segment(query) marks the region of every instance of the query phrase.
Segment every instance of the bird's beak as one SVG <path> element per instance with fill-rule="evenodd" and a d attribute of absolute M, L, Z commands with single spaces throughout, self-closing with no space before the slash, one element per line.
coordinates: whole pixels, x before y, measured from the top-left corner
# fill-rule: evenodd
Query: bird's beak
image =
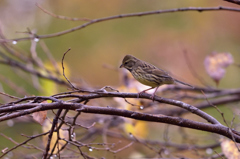
<path fill-rule="evenodd" d="M 122 68 L 123 66 L 123 64 L 121 64 L 119 68 Z"/>

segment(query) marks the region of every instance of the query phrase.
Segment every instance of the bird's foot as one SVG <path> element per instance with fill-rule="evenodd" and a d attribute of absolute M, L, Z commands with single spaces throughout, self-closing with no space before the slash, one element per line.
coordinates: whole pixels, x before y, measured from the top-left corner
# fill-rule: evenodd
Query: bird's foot
<path fill-rule="evenodd" d="M 139 91 L 137 98 L 140 98 L 138 97 L 144 93 L 146 92 L 144 91 L 140 92 Z M 151 95 L 150 97 L 154 103 L 155 94 Z"/>
<path fill-rule="evenodd" d="M 140 98 L 138 97 L 144 93 L 146 92 L 144 91 L 142 91 L 138 93 L 137 98 Z"/>
<path fill-rule="evenodd" d="M 151 95 L 150 97 L 154 103 L 154 99 L 155 95 Z"/>

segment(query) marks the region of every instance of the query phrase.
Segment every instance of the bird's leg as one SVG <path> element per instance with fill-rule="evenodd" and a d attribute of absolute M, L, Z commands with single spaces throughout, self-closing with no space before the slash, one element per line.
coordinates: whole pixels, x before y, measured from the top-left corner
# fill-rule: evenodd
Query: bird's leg
<path fill-rule="evenodd" d="M 154 100 L 155 94 L 157 90 L 159 87 L 160 86 L 156 87 L 156 88 L 154 92 L 150 97 L 152 100 L 153 102 Z"/>
<path fill-rule="evenodd" d="M 143 93 L 144 93 L 149 90 L 154 89 L 156 87 L 151 87 L 151 88 L 144 90 L 138 93 L 137 99 L 138 97 L 139 99 L 139 96 Z"/>

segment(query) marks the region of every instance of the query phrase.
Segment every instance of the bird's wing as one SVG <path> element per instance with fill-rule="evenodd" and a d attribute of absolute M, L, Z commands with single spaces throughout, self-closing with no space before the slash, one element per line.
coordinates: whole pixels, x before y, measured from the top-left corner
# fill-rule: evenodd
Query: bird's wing
<path fill-rule="evenodd" d="M 169 73 L 165 73 L 167 72 L 161 70 L 157 68 L 156 68 L 152 70 L 152 74 L 159 77 L 172 79 L 172 77 L 167 74 Z"/>
<path fill-rule="evenodd" d="M 145 65 L 144 63 L 142 67 L 143 71 L 144 71 L 149 74 L 152 74 L 158 77 L 165 78 L 171 78 L 173 77 L 169 76 L 169 74 L 165 71 L 156 67 L 156 66 L 146 63 Z"/>

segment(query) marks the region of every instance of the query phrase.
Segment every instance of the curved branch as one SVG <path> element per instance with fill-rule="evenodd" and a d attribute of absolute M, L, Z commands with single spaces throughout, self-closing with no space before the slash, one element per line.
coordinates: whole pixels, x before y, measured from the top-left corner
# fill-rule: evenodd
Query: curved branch
<path fill-rule="evenodd" d="M 239 5 L 240 5 L 240 1 L 238 0 L 223 0 L 225 1 Z"/>
<path fill-rule="evenodd" d="M 45 79 L 51 80 L 55 82 L 63 85 L 67 85 L 68 87 L 68 85 L 65 81 L 53 76 L 49 75 L 45 75 L 36 70 L 32 68 L 27 67 L 26 64 L 22 64 L 22 63 L 11 60 L 6 61 L 4 60 L 0 60 L 0 63 L 3 64 L 18 68 L 18 69 L 22 69 L 21 70 L 37 76 Z"/>
<path fill-rule="evenodd" d="M 210 101 L 213 105 L 220 105 L 233 103 L 238 102 L 240 101 L 240 96 L 236 95 L 233 96 L 225 97 L 217 99 L 214 99 Z M 159 114 L 160 113 L 166 115 L 171 115 L 169 116 L 178 115 L 182 115 L 186 113 L 188 113 L 188 111 L 183 109 L 173 109 L 171 110 L 160 110 Z M 198 109 L 205 109 L 211 107 L 213 107 L 207 102 L 203 102 L 195 105 Z"/>
<path fill-rule="evenodd" d="M 138 98 L 138 94 L 136 93 L 128 93 L 110 92 L 92 92 L 96 94 L 82 95 L 78 95 L 72 94 L 62 95 L 51 97 L 35 97 L 39 99 L 48 99 L 54 101 L 56 101 L 56 99 L 63 98 L 70 98 L 74 97 L 79 99 L 75 100 L 72 100 L 70 101 L 76 103 L 81 102 L 87 100 L 105 97 L 111 97 L 130 98 Z M 164 103 L 180 107 L 187 110 L 188 111 L 201 117 L 209 122 L 213 124 L 220 124 L 217 120 L 208 114 L 193 106 L 189 104 L 185 103 L 181 101 L 174 100 L 156 96 L 155 101 L 162 103 Z M 26 104 L 22 104 L 16 105 L 10 109 L 10 106 L 6 107 L 0 108 L 0 113 L 2 113 L 10 111 L 16 111 L 18 110 L 32 108 L 35 103 L 29 104 L 30 103 Z M 139 98 L 150 99 L 151 99 L 151 95 L 144 93 L 142 94 L 141 94 Z M 37 105 L 43 105 L 45 104 L 41 103 Z M 57 103 L 62 103 L 58 101 Z"/>
<path fill-rule="evenodd" d="M 1 39 L 0 42 L 9 42 L 16 41 L 28 40 L 36 38 L 40 39 L 49 38 L 60 36 L 67 34 L 74 31 L 82 29 L 90 25 L 101 22 L 110 20 L 117 19 L 132 17 L 138 17 L 143 16 L 160 14 L 167 13 L 179 12 L 194 11 L 202 12 L 205 11 L 229 11 L 240 12 L 240 9 L 236 8 L 226 7 L 218 6 L 220 7 L 204 7 L 206 8 L 200 7 L 193 7 L 179 8 L 163 10 L 150 11 L 144 12 L 133 13 L 116 15 L 114 16 L 105 17 L 97 19 L 94 19 L 89 22 L 85 23 L 81 25 L 67 30 L 55 33 L 43 35 L 35 35 L 32 37 L 28 37 L 13 39 Z"/>
<path fill-rule="evenodd" d="M 22 108 L 24 107 L 26 110 L 23 110 L 19 112 L 17 112 L 0 117 L 0 121 L 8 120 L 9 119 L 14 118 L 33 113 L 39 111 L 55 109 L 65 109 L 76 110 L 85 113 L 99 114 L 112 115 L 121 116 L 138 120 L 140 120 L 152 122 L 156 122 L 170 124 L 183 127 L 199 130 L 210 132 L 222 135 L 232 139 L 232 136 L 238 142 L 240 142 L 240 137 L 236 134 L 232 134 L 228 127 L 224 126 L 220 124 L 211 124 L 194 121 L 188 119 L 184 119 L 180 117 L 173 117 L 162 115 L 155 115 L 143 113 L 136 112 L 122 109 L 120 109 L 109 107 L 89 106 L 77 103 L 57 102 L 53 103 L 34 103 L 30 105 L 27 105 L 21 104 Z M 13 111 L 17 105 L 12 108 Z M 26 109 L 27 107 L 30 109 Z M 0 113 L 2 113 L 1 109 Z"/>
<path fill-rule="evenodd" d="M 209 122 L 213 124 L 220 124 L 216 119 L 206 113 L 195 107 L 189 104 L 185 103 L 181 101 L 174 100 L 156 96 L 155 101 L 162 103 L 164 103 L 180 107 L 186 110 L 203 118 Z M 127 93 L 109 92 L 102 92 L 97 94 L 83 95 L 63 95 L 63 97 L 77 97 L 81 100 L 77 101 L 80 102 L 87 99 L 92 99 L 104 97 L 112 97 L 131 98 L 138 98 L 138 94 L 136 93 Z M 151 95 L 144 93 L 142 94 L 141 94 L 139 98 L 147 99 L 151 99 Z M 57 98 L 62 97 L 60 96 L 58 97 L 54 97 Z"/>

